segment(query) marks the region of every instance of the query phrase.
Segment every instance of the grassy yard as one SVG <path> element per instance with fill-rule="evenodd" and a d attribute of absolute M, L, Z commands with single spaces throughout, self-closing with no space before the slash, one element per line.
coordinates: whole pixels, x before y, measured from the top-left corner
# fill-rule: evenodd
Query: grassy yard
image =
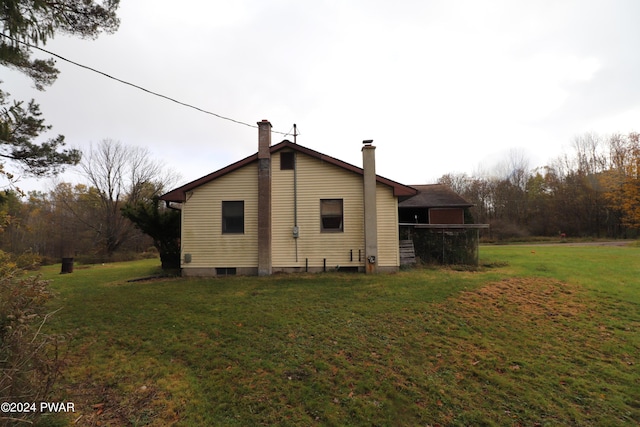
<path fill-rule="evenodd" d="M 611 426 L 640 425 L 640 248 L 511 246 L 481 247 L 481 270 L 473 272 L 444 269 L 423 269 L 373 277 L 355 274 L 279 275 L 267 278 L 187 279 L 159 279 L 129 283 L 125 280 L 157 273 L 158 260 L 75 268 L 74 274 L 59 275 L 59 265 L 42 269 L 58 295 L 51 309 L 63 308 L 46 324 L 50 331 L 72 333 L 65 376 L 58 391 L 58 399 L 75 402 L 76 412 L 69 420 L 81 425 L 382 425 Z"/>

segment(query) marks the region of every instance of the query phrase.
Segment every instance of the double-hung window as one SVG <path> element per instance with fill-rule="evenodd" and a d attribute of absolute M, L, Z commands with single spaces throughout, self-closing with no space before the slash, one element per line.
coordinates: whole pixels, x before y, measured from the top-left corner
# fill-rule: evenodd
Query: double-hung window
<path fill-rule="evenodd" d="M 244 201 L 222 201 L 222 234 L 244 234 Z"/>

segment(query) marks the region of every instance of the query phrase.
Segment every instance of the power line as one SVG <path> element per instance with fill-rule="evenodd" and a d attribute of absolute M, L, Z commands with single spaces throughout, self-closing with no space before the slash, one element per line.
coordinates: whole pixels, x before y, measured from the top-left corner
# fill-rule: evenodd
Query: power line
<path fill-rule="evenodd" d="M 290 135 L 293 135 L 294 137 L 294 141 L 295 143 L 295 138 L 300 135 L 300 132 L 297 131 L 297 126 L 295 123 L 287 133 L 277 132 L 278 133 L 283 134 L 285 138 Z M 292 132 L 293 130 L 293 134 Z"/>
<path fill-rule="evenodd" d="M 238 124 L 253 128 L 258 129 L 258 126 L 218 114 L 190 104 L 178 100 L 143 87 L 118 78 L 101 71 L 66 58 L 60 55 L 42 48 L 17 39 L 2 33 L 0 33 L 1 36 L 13 41 L 24 45 L 29 48 L 37 49 L 47 54 L 74 65 L 91 71 L 118 82 L 135 88 L 150 94 L 198 111 L 215 117 L 220 119 L 229 121 Z M 271 132 L 287 136 L 288 133 L 272 130 Z"/>

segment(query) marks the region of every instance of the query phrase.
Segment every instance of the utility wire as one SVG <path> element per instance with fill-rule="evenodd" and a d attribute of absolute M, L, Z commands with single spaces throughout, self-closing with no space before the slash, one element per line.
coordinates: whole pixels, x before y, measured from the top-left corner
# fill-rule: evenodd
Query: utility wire
<path fill-rule="evenodd" d="M 96 73 L 118 82 L 135 88 L 150 94 L 198 111 L 212 116 L 238 124 L 257 129 L 258 126 L 221 115 L 201 108 L 178 100 L 168 96 L 150 90 L 140 86 L 118 78 L 96 69 L 73 61 L 55 53 L 42 48 L 17 39 L 2 33 L 0 33 L 1 36 L 18 43 L 25 45 L 26 47 L 36 49 L 69 63 Z M 290 133 L 287 133 L 272 130 L 271 132 L 287 136 Z"/>

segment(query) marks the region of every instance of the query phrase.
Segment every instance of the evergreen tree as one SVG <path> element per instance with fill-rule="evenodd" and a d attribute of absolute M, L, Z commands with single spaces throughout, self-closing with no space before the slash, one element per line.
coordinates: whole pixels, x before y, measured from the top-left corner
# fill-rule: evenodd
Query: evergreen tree
<path fill-rule="evenodd" d="M 43 45 L 57 34 L 68 34 L 85 38 L 94 38 L 102 32 L 114 32 L 120 26 L 116 13 L 120 0 L 105 0 L 101 3 L 90 0 L 58 0 L 54 2 L 42 0 L 0 0 L 0 24 L 2 28 L 0 35 L 0 65 L 18 70 L 30 77 L 38 90 L 43 90 L 56 80 L 58 74 L 53 57 L 45 60 L 32 58 L 32 48 Z M 50 129 L 51 125 L 46 125 L 37 104 L 34 100 L 28 102 L 9 100 L 9 94 L 0 90 L 0 159 L 6 159 L 16 164 L 26 173 L 38 176 L 59 172 L 64 166 L 78 164 L 81 154 L 78 150 L 64 148 L 64 136 L 60 135 L 42 142 L 37 141 L 39 136 Z M 11 183 L 12 176 L 0 164 L 0 174 Z"/>
<path fill-rule="evenodd" d="M 153 239 L 154 245 L 159 252 L 163 269 L 175 269 L 180 267 L 180 228 L 181 216 L 179 211 L 163 207 L 158 198 L 154 197 L 153 199 L 126 205 L 122 210 L 122 214 L 136 225 L 141 231 L 149 236 Z"/>

